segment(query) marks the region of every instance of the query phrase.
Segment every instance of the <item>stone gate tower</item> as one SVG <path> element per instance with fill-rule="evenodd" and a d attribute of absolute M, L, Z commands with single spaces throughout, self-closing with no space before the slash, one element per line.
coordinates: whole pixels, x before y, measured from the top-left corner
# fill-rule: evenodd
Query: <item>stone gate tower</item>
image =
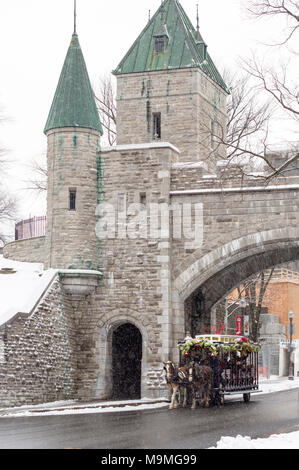
<path fill-rule="evenodd" d="M 178 358 L 177 340 L 185 337 L 185 327 L 185 313 L 174 287 L 174 276 L 179 260 L 201 248 L 196 241 L 173 236 L 174 228 L 178 233 L 183 226 L 177 218 L 174 226 L 171 213 L 165 214 L 174 205 L 192 201 L 173 197 L 173 189 L 189 189 L 192 182 L 201 184 L 200 177 L 209 172 L 217 160 L 225 157 L 225 149 L 213 146 L 212 131 L 219 127 L 225 133 L 227 88 L 212 60 L 198 29 L 194 28 L 178 0 L 164 0 L 113 73 L 117 79 L 117 145 L 101 149 L 100 157 L 103 170 L 103 203 L 110 207 L 113 218 L 110 228 L 112 233 L 101 241 L 103 268 L 103 280 L 99 287 L 100 295 L 97 308 L 99 334 L 97 338 L 99 354 L 97 392 L 99 397 L 111 396 L 111 390 L 117 389 L 118 366 L 129 377 L 139 377 L 140 395 L 158 397 L 166 394 L 162 361 Z M 134 331 L 130 347 L 139 344 L 135 363 L 130 366 L 126 356 L 125 347 Z M 126 337 L 121 340 L 120 333 L 127 332 Z M 127 378 L 128 389 L 132 385 Z"/>
<path fill-rule="evenodd" d="M 220 147 L 214 152 L 211 136 L 217 132 L 226 132 L 226 99 L 228 92 L 227 86 L 214 64 L 208 52 L 207 47 L 199 31 L 199 25 L 195 29 L 178 0 L 164 0 L 155 14 L 148 23 L 114 72 L 117 79 L 117 144 L 136 144 L 157 141 L 170 142 L 180 150 L 180 161 L 205 161 L 208 169 L 211 165 L 211 160 L 225 158 L 225 149 Z"/>
<path fill-rule="evenodd" d="M 97 198 L 97 154 L 99 148 L 102 129 L 83 55 L 80 46 L 77 34 L 74 33 L 68 50 L 52 105 L 44 131 L 48 139 L 48 151 L 47 155 L 48 167 L 46 251 L 45 266 L 54 268 L 97 269 L 99 264 L 95 226 L 96 222 L 95 217 Z"/>

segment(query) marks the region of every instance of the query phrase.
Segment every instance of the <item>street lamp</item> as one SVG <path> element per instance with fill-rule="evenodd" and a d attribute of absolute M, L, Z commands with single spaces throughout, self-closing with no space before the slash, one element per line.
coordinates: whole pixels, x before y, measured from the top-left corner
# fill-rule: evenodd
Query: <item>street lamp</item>
<path fill-rule="evenodd" d="M 292 338 L 293 328 L 292 323 L 294 315 L 293 311 L 291 309 L 288 314 L 288 316 L 290 323 L 290 336 L 289 351 L 290 355 L 289 362 L 289 374 L 288 379 L 290 380 L 294 380 L 293 372 L 292 355 Z"/>

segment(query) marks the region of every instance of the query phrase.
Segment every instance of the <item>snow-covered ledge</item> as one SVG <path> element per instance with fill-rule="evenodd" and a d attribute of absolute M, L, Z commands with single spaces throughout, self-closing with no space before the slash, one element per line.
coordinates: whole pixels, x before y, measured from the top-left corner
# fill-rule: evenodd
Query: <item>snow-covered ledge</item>
<path fill-rule="evenodd" d="M 172 168 L 175 169 L 183 169 L 181 170 L 188 169 L 196 169 L 201 168 L 199 169 L 207 170 L 208 168 L 208 166 L 206 162 L 204 161 L 191 161 L 187 162 L 175 162 L 172 164 Z"/>
<path fill-rule="evenodd" d="M 101 148 L 101 153 L 105 153 L 115 151 L 123 151 L 142 150 L 155 149 L 164 148 L 168 148 L 179 154 L 181 152 L 175 146 L 168 142 L 152 142 L 148 143 L 136 144 L 118 145 L 109 147 L 105 147 Z"/>

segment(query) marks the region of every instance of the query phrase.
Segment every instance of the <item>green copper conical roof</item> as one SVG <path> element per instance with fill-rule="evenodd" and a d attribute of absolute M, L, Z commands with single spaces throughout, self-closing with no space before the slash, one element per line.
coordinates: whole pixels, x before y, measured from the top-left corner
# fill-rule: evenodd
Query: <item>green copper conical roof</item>
<path fill-rule="evenodd" d="M 178 0 L 164 0 L 155 14 L 150 20 L 119 65 L 113 72 L 116 75 L 133 73 L 198 67 L 228 93 L 230 92 L 208 53 L 205 56 L 203 39 L 198 31 L 198 34 Z M 168 34 L 168 39 L 166 48 L 164 52 L 155 53 L 155 38 L 161 34 L 160 32 L 163 28 Z"/>
<path fill-rule="evenodd" d="M 52 129 L 67 127 L 80 127 L 93 129 L 103 134 L 102 126 L 100 120 L 93 93 L 85 62 L 79 42 L 77 34 L 73 34 L 72 38 L 63 67 L 48 118 L 44 131 L 45 133 Z"/>

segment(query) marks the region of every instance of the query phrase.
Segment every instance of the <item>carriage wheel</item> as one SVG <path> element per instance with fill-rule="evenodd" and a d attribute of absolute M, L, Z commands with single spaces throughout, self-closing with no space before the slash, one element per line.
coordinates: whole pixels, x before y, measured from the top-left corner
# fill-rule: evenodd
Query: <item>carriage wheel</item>
<path fill-rule="evenodd" d="M 211 398 L 210 405 L 213 406 L 218 406 L 218 407 L 223 405 L 224 403 L 224 395 L 219 393 L 220 392 L 216 392 L 212 399 Z"/>
<path fill-rule="evenodd" d="M 243 395 L 243 399 L 245 403 L 248 403 L 250 401 L 250 397 L 251 397 L 250 393 L 244 393 Z"/>

